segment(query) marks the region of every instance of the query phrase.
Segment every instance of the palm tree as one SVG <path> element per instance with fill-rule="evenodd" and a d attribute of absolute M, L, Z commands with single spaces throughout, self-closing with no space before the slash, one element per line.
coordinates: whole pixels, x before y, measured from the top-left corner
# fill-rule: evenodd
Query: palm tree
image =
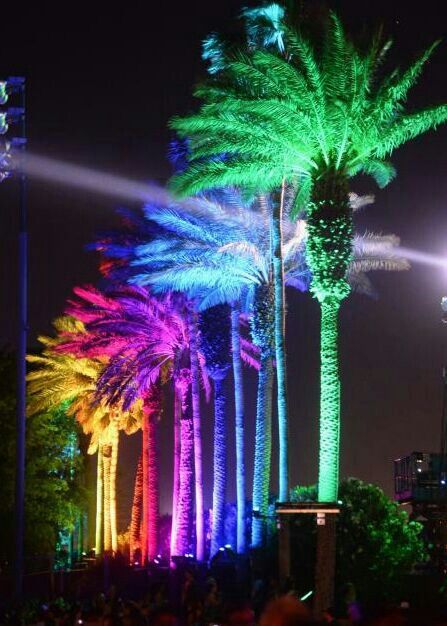
<path fill-rule="evenodd" d="M 228 305 L 221 304 L 207 309 L 200 315 L 199 324 L 201 349 L 205 359 L 205 367 L 214 384 L 214 441 L 213 448 L 214 452 L 213 473 L 213 510 L 210 557 L 211 559 L 225 542 L 225 513 L 227 478 L 227 412 L 225 386 L 225 382 L 230 366 L 230 343 L 231 335 L 230 312 Z"/>
<path fill-rule="evenodd" d="M 236 289 L 231 293 L 231 281 L 227 283 L 221 294 L 219 289 L 210 293 L 207 289 L 198 291 L 191 288 L 191 280 L 184 287 L 179 280 L 181 273 L 176 273 L 176 283 L 172 290 L 191 294 L 201 310 L 213 305 L 213 299 L 217 297 L 216 303 L 230 302 L 232 306 L 231 322 L 232 326 L 232 356 L 235 390 L 236 463 L 238 508 L 237 535 L 237 549 L 240 554 L 246 551 L 245 497 L 244 428 L 244 401 L 241 358 L 257 368 L 258 364 L 249 343 L 240 337 L 240 304 L 237 299 L 240 295 Z M 168 231 L 151 220 L 141 219 L 133 213 L 124 212 L 124 227 L 121 231 L 103 233 L 91 247 L 101 252 L 102 257 L 101 268 L 108 281 L 117 282 L 132 280 L 137 268 L 131 266 L 137 247 L 147 244 L 158 248 L 164 261 L 163 251 L 166 243 L 157 238 Z M 169 257 L 173 270 L 177 267 L 181 254 L 177 259 L 174 254 Z M 161 264 L 157 261 L 146 269 L 156 273 Z M 177 502 L 178 481 L 174 481 L 174 501 Z M 178 437 L 175 437 L 174 449 L 179 448 Z M 175 507 L 173 513 L 173 526 L 175 529 Z M 179 402 L 175 402 L 175 410 L 179 407 Z M 169 238 L 174 234 L 169 231 Z M 149 281 L 143 280 L 142 285 Z"/>
<path fill-rule="evenodd" d="M 116 469 L 118 456 L 119 430 L 123 430 L 128 434 L 135 432 L 140 426 L 141 416 L 136 408 L 132 411 L 123 411 L 116 406 L 107 407 L 103 403 L 97 404 L 95 395 L 97 382 L 105 366 L 105 359 L 91 358 L 79 358 L 55 352 L 63 341 L 66 333 L 73 335 L 81 335 L 85 333 L 83 324 L 68 317 L 62 317 L 53 322 L 58 335 L 54 338 L 40 336 L 39 340 L 44 346 L 42 355 L 28 355 L 27 359 L 39 367 L 28 374 L 30 396 L 28 410 L 30 414 L 53 408 L 64 402 L 70 402 L 68 413 L 75 416 L 85 434 L 92 435 L 88 451 L 91 455 L 98 452 L 96 527 L 96 553 L 101 554 L 103 545 L 105 550 L 116 552 L 118 548 L 116 521 Z M 104 536 L 103 544 L 101 528 Z"/>
<path fill-rule="evenodd" d="M 252 54 L 240 53 L 226 63 L 224 71 L 195 91 L 204 102 L 198 114 L 174 119 L 170 125 L 182 136 L 189 138 L 191 157 L 189 168 L 173 177 L 171 187 L 181 195 L 194 195 L 205 189 L 230 185 L 245 185 L 260 191 L 276 190 L 280 200 L 275 206 L 274 220 L 281 226 L 283 192 L 287 183 L 299 184 L 294 209 L 306 208 L 308 225 L 307 258 L 312 275 L 311 291 L 321 306 L 321 348 L 320 439 L 318 493 L 320 501 L 336 501 L 338 485 L 340 410 L 340 390 L 338 356 L 338 310 L 351 290 L 345 276 L 352 258 L 353 223 L 348 194 L 348 179 L 359 173 L 369 174 L 382 187 L 394 177 L 395 169 L 386 159 L 396 147 L 447 120 L 447 105 L 442 105 L 415 113 L 406 113 L 403 106 L 409 90 L 415 83 L 437 44 L 433 45 L 403 74 L 396 71 L 379 82 L 376 78 L 379 67 L 390 45 L 376 38 L 366 53 L 359 51 L 345 35 L 339 20 L 332 12 L 322 45 L 314 45 L 300 33 L 285 27 L 284 34 L 285 55 L 281 56 L 267 51 L 255 49 Z"/>
<path fill-rule="evenodd" d="M 104 293 L 90 286 L 75 289 L 78 300 L 70 302 L 66 312 L 85 323 L 87 333 L 83 336 L 76 335 L 73 342 L 66 340 L 62 349 L 80 355 L 106 354 L 110 359 L 98 382 L 98 396 L 113 404 L 121 401 L 124 409 L 131 407 L 140 397 L 143 401 L 143 504 L 142 558 L 154 559 L 158 550 L 158 503 L 159 481 L 156 451 L 156 425 L 160 411 L 158 383 L 172 377 L 176 394 L 174 428 L 175 450 L 179 454 L 174 471 L 173 541 L 173 555 L 189 552 L 191 540 L 191 520 L 192 505 L 190 480 L 193 475 L 191 460 L 194 453 L 194 426 L 188 406 L 188 394 L 192 386 L 193 360 L 190 333 L 185 317 L 186 312 L 183 300 L 169 298 L 155 299 L 144 288 L 124 287 Z M 207 381 L 198 365 L 199 374 Z M 177 532 L 178 528 L 183 530 L 180 538 Z"/>
<path fill-rule="evenodd" d="M 227 302 L 231 303 L 235 312 L 243 301 L 245 309 L 252 312 L 256 309 L 251 323 L 252 337 L 261 354 L 258 385 L 253 496 L 252 545 L 259 546 L 264 541 L 270 482 L 272 389 L 273 385 L 274 319 L 269 307 L 273 304 L 272 253 L 269 234 L 270 212 L 270 199 L 265 196 L 246 201 L 238 189 L 226 189 L 196 200 L 194 209 L 189 212 L 183 207 L 163 207 L 152 205 L 145 207 L 146 217 L 160 227 L 160 231 L 148 244 L 136 246 L 132 263 L 139 271 L 131 280 L 143 284 L 151 284 L 153 289 L 164 292 L 175 290 L 198 295 L 199 308 L 206 309 Z M 246 358 L 250 352 L 249 344 L 244 343 L 242 354 L 237 344 L 239 313 L 233 314 L 233 366 L 235 370 L 236 430 L 238 434 L 236 466 L 238 490 L 238 551 L 243 552 L 245 548 L 245 479 L 243 433 L 243 417 L 240 410 L 242 384 L 239 359 L 241 354 Z M 305 230 L 302 221 L 295 224 L 284 218 L 283 227 L 285 244 L 283 248 L 287 284 L 305 290 L 308 280 L 308 272 L 304 265 L 303 255 Z"/>

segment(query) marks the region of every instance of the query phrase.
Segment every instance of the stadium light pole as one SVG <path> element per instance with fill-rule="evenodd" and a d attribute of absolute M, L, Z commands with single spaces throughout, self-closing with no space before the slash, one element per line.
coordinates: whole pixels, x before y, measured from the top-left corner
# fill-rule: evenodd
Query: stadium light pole
<path fill-rule="evenodd" d="M 17 354 L 16 461 L 15 486 L 15 550 L 14 573 L 14 595 L 17 600 L 22 599 L 23 589 L 24 559 L 23 541 L 24 537 L 24 501 L 25 479 L 25 444 L 26 422 L 26 362 L 28 319 L 27 312 L 28 258 L 26 195 L 26 177 L 22 170 L 18 172 L 19 189 L 19 223 L 18 246 L 18 321 Z M 0 82 L 0 107 L 6 105 L 11 95 L 19 100 L 20 107 L 0 108 L 0 134 L 6 138 L 0 158 L 0 182 L 12 176 L 15 169 L 14 158 L 23 154 L 26 144 L 25 95 L 25 79 L 21 77 L 12 77 Z M 8 140 L 9 130 L 17 124 L 19 127 L 19 135 Z"/>

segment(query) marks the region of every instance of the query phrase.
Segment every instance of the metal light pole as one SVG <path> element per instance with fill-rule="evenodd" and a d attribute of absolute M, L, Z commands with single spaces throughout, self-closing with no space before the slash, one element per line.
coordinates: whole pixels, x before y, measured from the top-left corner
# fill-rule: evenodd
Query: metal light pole
<path fill-rule="evenodd" d="M 14 574 L 14 595 L 17 600 L 21 600 L 23 589 L 24 557 L 23 548 L 24 526 L 25 456 L 26 410 L 26 360 L 28 323 L 27 316 L 27 268 L 28 264 L 27 255 L 28 249 L 27 238 L 26 199 L 26 179 L 24 174 L 19 172 L 19 227 L 18 250 L 18 330 L 17 353 L 17 404 L 16 427 L 16 463 L 15 486 L 15 551 Z M 5 105 L 11 95 L 18 94 L 20 101 L 20 107 L 0 110 L 0 134 L 7 135 L 10 125 L 17 123 L 20 125 L 20 134 L 9 142 L 7 140 L 2 156 L 2 168 L 0 172 L 0 181 L 6 179 L 14 173 L 14 149 L 23 154 L 26 145 L 25 130 L 25 79 L 21 77 L 12 77 L 5 81 L 0 81 L 0 104 Z M 12 169 L 8 170 L 8 163 L 11 163 Z"/>

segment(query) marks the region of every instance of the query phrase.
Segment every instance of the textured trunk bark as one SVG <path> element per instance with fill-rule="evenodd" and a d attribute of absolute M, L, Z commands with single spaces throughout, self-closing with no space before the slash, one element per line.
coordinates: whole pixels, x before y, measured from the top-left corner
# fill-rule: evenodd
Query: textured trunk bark
<path fill-rule="evenodd" d="M 194 469 L 194 430 L 190 407 L 188 405 L 188 398 L 190 390 L 190 371 L 183 368 L 176 382 L 181 399 L 182 414 L 180 422 L 180 437 L 181 441 L 179 471 L 179 482 L 178 513 L 176 521 L 177 527 L 177 532 L 174 555 L 182 556 L 190 552 L 192 540 L 192 518 L 194 507 L 194 493 L 193 489 Z"/>
<path fill-rule="evenodd" d="M 282 246 L 282 223 L 284 202 L 285 186 L 283 181 L 281 192 L 280 203 L 275 202 L 273 207 L 271 225 L 274 298 L 275 313 L 274 318 L 275 353 L 276 361 L 277 393 L 278 428 L 279 438 L 279 490 L 278 497 L 279 501 L 284 502 L 289 500 L 289 472 L 288 449 L 288 406 L 285 334 L 285 291 Z"/>
<path fill-rule="evenodd" d="M 242 363 L 240 351 L 240 313 L 239 306 L 234 305 L 231 314 L 232 361 L 233 365 L 235 408 L 235 430 L 236 452 L 236 481 L 237 503 L 237 552 L 241 554 L 246 552 L 246 516 L 245 511 L 246 507 L 245 498 L 245 440 L 244 391 L 243 382 Z"/>
<path fill-rule="evenodd" d="M 273 366 L 271 357 L 261 355 L 261 365 L 258 376 L 255 447 L 253 490 L 252 542 L 252 547 L 259 548 L 264 544 L 266 536 L 266 518 L 268 514 L 271 454 L 272 391 L 273 387 Z"/>
<path fill-rule="evenodd" d="M 213 486 L 213 513 L 212 524 L 211 547 L 210 557 L 213 557 L 219 549 L 225 542 L 225 514 L 227 471 L 227 461 L 226 403 L 224 379 L 217 377 L 214 381 L 214 443 Z"/>
<path fill-rule="evenodd" d="M 142 511 L 143 474 L 142 467 L 142 454 L 140 456 L 137 467 L 135 480 L 133 501 L 132 505 L 130 531 L 129 541 L 130 553 L 130 563 L 134 564 L 137 560 L 136 556 L 137 550 L 141 550 L 141 533 Z"/>
<path fill-rule="evenodd" d="M 312 274 L 311 291 L 320 303 L 321 311 L 320 438 L 319 463 L 318 496 L 320 501 L 332 502 L 337 500 L 338 482 L 340 416 L 340 390 L 338 356 L 338 313 L 341 301 L 349 294 L 350 288 L 346 280 L 346 272 L 352 256 L 353 221 L 348 195 L 349 189 L 346 177 L 334 168 L 329 168 L 315 183 L 308 211 L 308 238 L 306 252 L 307 258 Z"/>
<path fill-rule="evenodd" d="M 112 551 L 116 554 L 118 550 L 117 530 L 116 487 L 116 477 L 118 457 L 119 435 L 119 431 L 117 425 L 114 424 L 112 430 L 112 441 L 110 467 L 110 518 L 111 540 L 111 545 Z"/>
<path fill-rule="evenodd" d="M 95 540 L 95 555 L 97 556 L 102 553 L 103 545 L 103 501 L 104 497 L 103 492 L 104 485 L 103 478 L 103 457 L 102 444 L 98 443 L 97 460 L 97 469 L 96 492 L 96 517 Z"/>
<path fill-rule="evenodd" d="M 191 311 L 189 322 L 189 334 L 191 362 L 191 385 L 192 407 L 194 435 L 194 464 L 195 486 L 196 524 L 196 559 L 200 562 L 205 559 L 204 509 L 203 498 L 203 477 L 202 448 L 201 426 L 200 403 L 199 368 L 198 353 L 197 328 L 197 315 L 195 311 Z"/>
<path fill-rule="evenodd" d="M 153 412 L 149 421 L 149 439 L 148 462 L 149 479 L 148 520 L 148 558 L 150 562 L 158 555 L 159 541 L 159 472 L 157 431 L 158 415 Z M 159 409 L 159 399 L 158 401 L 158 411 Z"/>
<path fill-rule="evenodd" d="M 180 478 L 179 474 L 180 468 L 181 441 L 180 432 L 180 422 L 182 414 L 182 400 L 180 391 L 174 380 L 174 426 L 173 459 L 173 488 L 172 511 L 171 537 L 170 544 L 170 555 L 177 555 L 177 526 L 179 499 L 179 488 Z"/>
<path fill-rule="evenodd" d="M 111 527 L 110 510 L 110 476 L 111 454 L 112 452 L 110 444 L 103 444 L 103 493 L 104 497 L 103 504 L 103 523 L 104 551 L 112 551 Z"/>
<path fill-rule="evenodd" d="M 142 563 L 153 560 L 156 556 L 158 551 L 159 516 L 159 477 L 157 447 L 157 426 L 160 410 L 160 390 L 157 385 L 153 385 L 146 394 L 143 400 L 142 448 L 143 494 L 142 545 Z"/>
<path fill-rule="evenodd" d="M 321 303 L 321 355 L 320 408 L 320 429 L 318 491 L 318 499 L 322 502 L 336 502 L 338 493 L 339 471 L 340 408 L 340 389 L 338 355 L 338 313 L 340 305 L 339 300 L 327 298 Z"/>

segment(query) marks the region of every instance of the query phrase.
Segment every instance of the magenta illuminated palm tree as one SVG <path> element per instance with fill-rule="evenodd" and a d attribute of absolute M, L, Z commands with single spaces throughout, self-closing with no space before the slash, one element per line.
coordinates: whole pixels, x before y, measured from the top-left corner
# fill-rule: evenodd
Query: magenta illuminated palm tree
<path fill-rule="evenodd" d="M 189 331 L 184 315 L 184 300 L 171 298 L 155 299 L 143 288 L 123 287 L 107 293 L 103 293 L 92 287 L 74 289 L 78 299 L 69 303 L 68 309 L 73 317 L 83 321 L 88 333 L 80 342 L 77 336 L 72 343 L 67 339 L 64 345 L 64 350 L 83 355 L 106 354 L 110 360 L 98 382 L 98 393 L 113 404 L 119 399 L 123 406 L 131 406 L 140 398 L 144 400 L 143 453 L 143 514 L 142 555 L 150 559 L 157 555 L 158 547 L 158 460 L 156 454 L 156 428 L 159 412 L 158 384 L 170 378 L 174 379 L 175 397 L 175 446 L 179 480 L 174 492 L 172 554 L 183 554 L 190 551 L 191 541 L 191 516 L 193 509 L 192 485 L 194 444 L 193 439 L 193 427 L 189 405 L 189 393 L 191 388 Z"/>
<path fill-rule="evenodd" d="M 195 301 L 191 298 L 183 308 L 183 312 L 188 322 L 189 360 L 188 365 L 190 381 L 187 397 L 191 389 L 191 404 L 187 412 L 192 412 L 193 437 L 195 500 L 196 542 L 196 556 L 199 561 L 205 560 L 204 504 L 203 497 L 201 417 L 200 410 L 200 391 L 201 359 L 198 349 L 197 308 Z M 125 224 L 125 228 L 117 232 L 103 233 L 99 239 L 90 247 L 101 253 L 101 271 L 110 283 L 122 284 L 129 280 L 135 272 L 131 265 L 134 255 L 134 251 L 138 245 L 147 244 L 160 232 L 160 228 L 157 224 L 140 218 L 134 214 L 126 211 L 121 211 Z M 177 469 L 179 455 L 175 452 L 180 449 L 180 428 L 187 426 L 174 415 L 174 422 L 179 425 L 175 428 L 174 445 L 174 479 L 173 502 L 178 504 L 179 500 L 177 496 L 180 488 L 180 473 Z M 182 376 L 182 385 L 177 389 L 174 375 L 174 386 L 180 397 L 184 391 L 185 380 L 189 377 Z M 174 530 L 176 526 L 176 505 L 173 505 L 173 518 Z M 175 405 L 176 409 L 180 409 L 183 403 L 180 399 Z M 185 297 L 181 302 L 186 303 Z"/>

